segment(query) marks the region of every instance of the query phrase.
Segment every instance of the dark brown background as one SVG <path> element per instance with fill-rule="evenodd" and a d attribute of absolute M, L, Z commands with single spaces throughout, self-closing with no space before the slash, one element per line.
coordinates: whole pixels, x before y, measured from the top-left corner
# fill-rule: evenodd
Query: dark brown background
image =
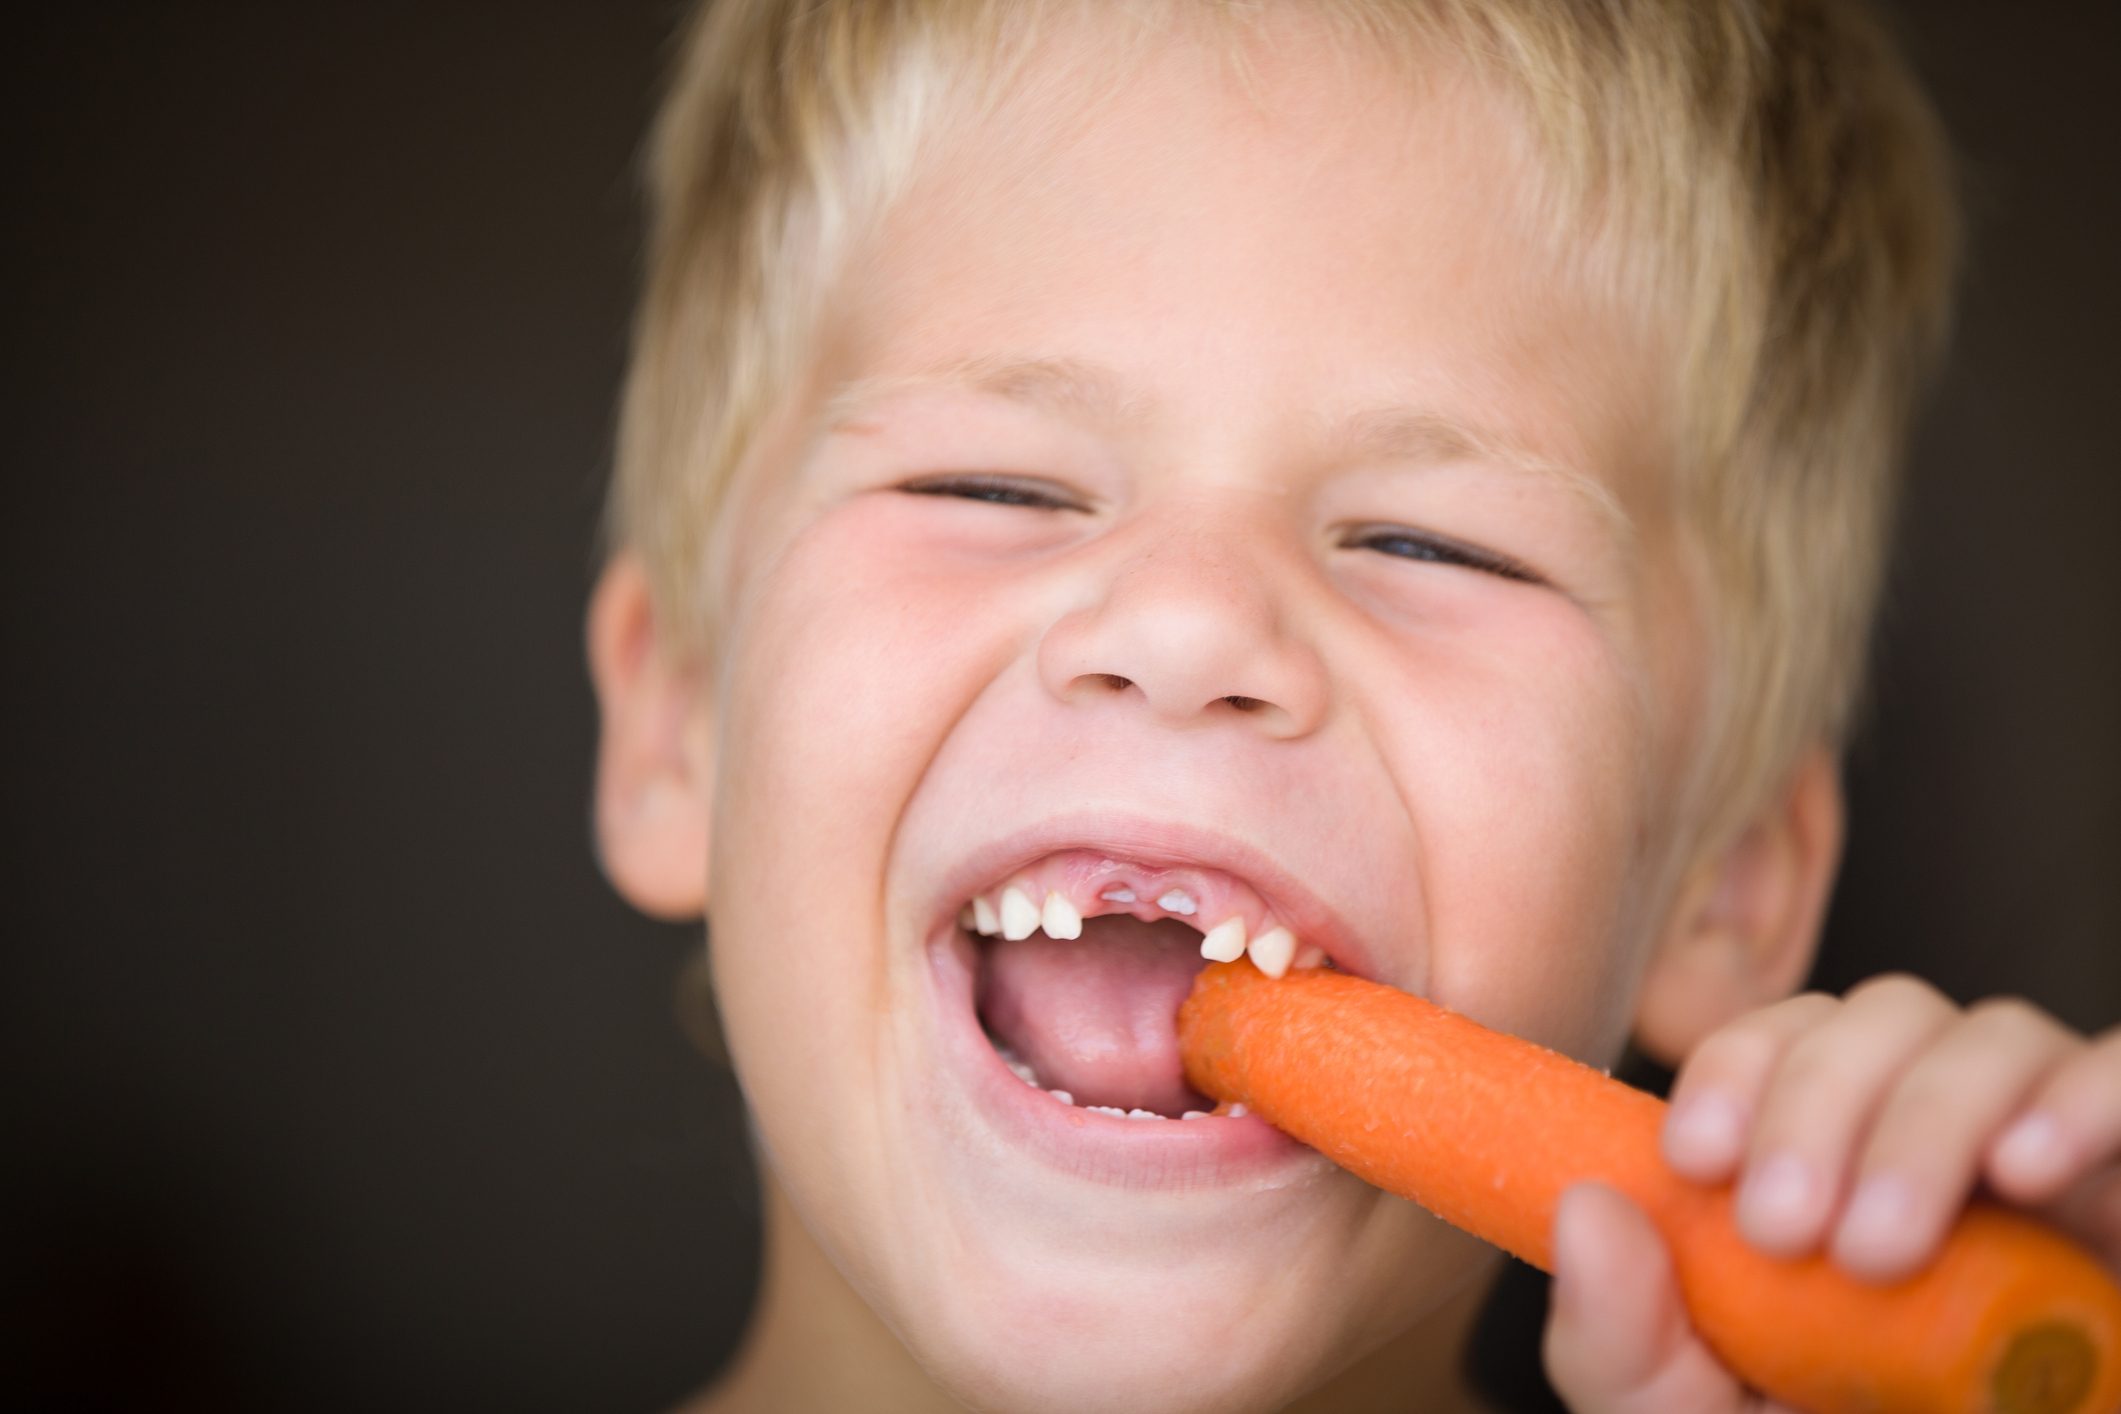
<path fill-rule="evenodd" d="M 8 46 L 6 568 L 8 939 L 0 956 L 2 1401 L 52 1409 L 650 1409 L 692 1387 L 731 1346 L 753 1275 L 752 1198 L 730 1082 L 688 1051 L 672 1018 L 670 979 L 693 935 L 631 918 L 594 874 L 585 819 L 594 719 L 577 647 L 638 233 L 630 167 L 676 10 L 674 5 L 76 7 Z M 1919 969 L 1960 997 L 2021 991 L 2085 1028 L 2121 1017 L 2121 555 L 2116 163 L 2115 6 L 1908 4 L 1903 22 L 1969 162 L 1977 235 L 1958 357 L 1923 433 L 1874 729 L 1853 761 L 1854 840 L 1820 980 L 1834 987 L 1887 966 Z"/>

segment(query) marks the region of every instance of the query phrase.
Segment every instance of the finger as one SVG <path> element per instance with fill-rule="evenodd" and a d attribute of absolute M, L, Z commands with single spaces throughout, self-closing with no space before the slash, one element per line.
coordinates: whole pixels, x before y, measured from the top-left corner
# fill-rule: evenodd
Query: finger
<path fill-rule="evenodd" d="M 2121 1274 L 2121 1165 L 2112 1165 L 2092 1172 L 2040 1210 L 2042 1216 L 2080 1243 L 2110 1270 Z"/>
<path fill-rule="evenodd" d="M 1856 1145 L 1891 1086 L 1925 1045 L 1958 1014 L 1947 998 L 1919 979 L 1895 975 L 1869 981 L 1848 994 L 1840 1010 L 1793 1041 L 1768 1083 L 1752 1135 L 1735 1209 L 1740 1231 L 1758 1250 L 1793 1258 L 1816 1248 L 1839 1206 Z"/>
<path fill-rule="evenodd" d="M 1734 1176 L 1744 1156 L 1748 1132 L 1769 1079 L 1795 1040 L 1841 1009 L 1840 1000 L 1820 993 L 1805 993 L 1751 1013 L 1710 1035 L 1687 1059 L 1674 1081 L 1671 1106 L 1662 1129 L 1662 1149 L 1667 1162 L 1679 1173 L 1700 1183 L 1720 1183 Z"/>
<path fill-rule="evenodd" d="M 1613 1189 L 1585 1182 L 1566 1191 L 1557 1208 L 1553 1244 L 1555 1283 L 1543 1348 L 1550 1381 L 1576 1414 L 1727 1414 L 1759 1408 L 1698 1340 L 1687 1320 L 1661 1236 L 1640 1210 Z"/>
<path fill-rule="evenodd" d="M 1987 1156 L 1986 1175 L 2000 1194 L 2018 1203 L 2035 1204 L 2051 1201 L 2091 1171 L 2121 1158 L 2121 1026 L 2093 1038 L 2083 1049 L 2055 1069 L 2028 1100 L 2023 1114 L 1998 1138 Z"/>
<path fill-rule="evenodd" d="M 1974 1185 L 1984 1152 L 2030 1093 L 2083 1043 L 2056 1020 L 2021 1000 L 2001 999 L 1978 1004 L 1947 1024 L 1906 1068 L 1881 1104 L 1861 1149 L 1850 1200 L 1832 1236 L 1833 1259 L 1852 1273 L 1878 1282 L 1910 1275 L 1926 1262 Z"/>

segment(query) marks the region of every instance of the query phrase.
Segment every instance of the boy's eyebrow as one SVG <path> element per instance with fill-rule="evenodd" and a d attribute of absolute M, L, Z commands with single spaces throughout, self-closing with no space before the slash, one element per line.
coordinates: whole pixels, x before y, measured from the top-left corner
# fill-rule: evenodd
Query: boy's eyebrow
<path fill-rule="evenodd" d="M 1633 549 L 1636 531 L 1632 518 L 1614 491 L 1601 480 L 1577 468 L 1531 451 L 1507 436 L 1432 409 L 1404 404 L 1365 409 L 1330 420 L 1326 443 L 1343 453 L 1423 464 L 1473 459 L 1554 484 L 1587 501 L 1607 522 L 1625 549 Z"/>
<path fill-rule="evenodd" d="M 847 429 L 878 403 L 897 395 L 939 388 L 964 389 L 1077 415 L 1103 424 L 1138 422 L 1147 412 L 1146 400 L 1129 392 L 1115 372 L 1096 364 L 1072 358 L 981 355 L 952 361 L 912 373 L 866 377 L 842 384 L 825 404 L 818 424 L 826 432 Z"/>
<path fill-rule="evenodd" d="M 970 390 L 1071 415 L 1104 425 L 1138 423 L 1149 413 L 1149 400 L 1105 366 L 1073 358 L 977 355 L 909 373 L 871 376 L 842 383 L 825 403 L 816 426 L 825 433 L 851 429 L 878 404 L 895 396 L 938 388 Z M 1632 519 L 1614 492 L 1596 477 L 1527 450 L 1511 438 L 1431 408 L 1395 403 L 1322 418 L 1323 444 L 1343 455 L 1426 464 L 1474 459 L 1551 482 L 1589 501 L 1627 547 L 1636 535 Z"/>

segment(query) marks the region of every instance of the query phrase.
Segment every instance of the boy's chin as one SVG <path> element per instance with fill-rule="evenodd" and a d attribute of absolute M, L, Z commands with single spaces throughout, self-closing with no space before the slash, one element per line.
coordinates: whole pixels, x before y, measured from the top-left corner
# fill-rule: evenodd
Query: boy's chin
<path fill-rule="evenodd" d="M 1102 1299 L 1025 1292 L 992 1304 L 964 1306 L 954 1322 L 931 1311 L 901 1334 L 935 1380 L 956 1399 L 972 1408 L 1001 1411 L 1134 1411 L 1143 1414 L 1280 1409 L 1326 1372 L 1334 1344 L 1328 1323 L 1314 1320 L 1302 1328 L 1220 1303 L 1205 1312 L 1150 1295 L 1107 1290 Z"/>
<path fill-rule="evenodd" d="M 1002 1411 L 1236 1411 L 1277 1409 L 1315 1388 L 1360 1355 L 1414 1325 L 1460 1290 L 1487 1250 L 1443 1229 L 1435 1242 L 1390 1243 L 1405 1264 L 1379 1262 L 1382 1252 L 1274 1254 L 1236 1239 L 1226 1250 L 1190 1252 L 1166 1268 L 1115 1269 L 1094 1257 L 1056 1258 L 1039 1270 L 1002 1260 L 892 1316 L 900 1338 L 937 1382 L 969 1407 Z M 1383 1280 L 1387 1267 L 1398 1267 L 1399 1280 Z"/>

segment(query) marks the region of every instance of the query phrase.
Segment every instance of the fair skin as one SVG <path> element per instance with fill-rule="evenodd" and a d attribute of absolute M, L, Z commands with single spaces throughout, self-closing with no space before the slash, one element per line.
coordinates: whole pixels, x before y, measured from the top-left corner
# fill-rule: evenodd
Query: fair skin
<path fill-rule="evenodd" d="M 714 1407 L 1109 1409 L 1477 1408 L 1454 1363 L 1494 1254 L 1244 1118 L 1109 1120 L 1016 1085 L 981 1035 L 972 999 L 992 942 L 955 926 L 960 904 L 1070 851 L 1178 870 L 1307 927 L 1336 963 L 1601 1064 L 1629 1035 L 1687 1066 L 1677 1098 L 1728 1097 L 1732 1124 L 1673 1137 L 1674 1164 L 1709 1180 L 1794 1148 L 1835 1181 L 1901 1164 L 1929 1186 L 1897 1238 L 1836 1253 L 1877 1270 L 1914 1263 L 1977 1171 L 2028 1203 L 2076 1190 L 2121 1140 L 2115 1056 L 2025 1012 L 1960 1014 L 1909 984 L 1767 1008 L 1801 979 L 1840 842 L 1832 762 L 1815 752 L 1728 850 L 1685 854 L 1674 816 L 1703 673 L 1683 536 L 1665 489 L 1670 427 L 1654 334 L 1583 295 L 1532 232 L 1519 130 L 1505 105 L 1461 79 L 1412 99 L 1382 71 L 1341 70 L 1295 22 L 1274 22 L 1250 98 L 1184 39 L 1166 41 L 1114 101 L 1061 126 L 1020 108 L 950 147 L 848 269 L 805 379 L 789 391 L 738 473 L 712 662 L 667 639 L 638 564 L 622 554 L 598 587 L 589 639 L 605 724 L 597 805 L 604 866 L 630 900 L 661 917 L 713 916 L 712 978 L 767 1170 L 767 1274 L 757 1321 Z M 1564 1208 L 1549 1368 L 1580 1410 L 1737 1409 L 1741 1394 L 1688 1336 L 1638 1213 L 1594 1190 Z M 1994 1139 L 2029 1104 L 2056 1114 L 2073 1158 L 2042 1176 L 2009 1166 Z M 2003 1074 L 1975 1105 L 1900 1098 L 1939 1066 Z M 1825 1239 L 1836 1201 L 1758 1221 L 1757 1240 L 1790 1248 Z M 1815 1062 L 1863 1052 L 1862 1085 L 1822 1085 Z"/>

